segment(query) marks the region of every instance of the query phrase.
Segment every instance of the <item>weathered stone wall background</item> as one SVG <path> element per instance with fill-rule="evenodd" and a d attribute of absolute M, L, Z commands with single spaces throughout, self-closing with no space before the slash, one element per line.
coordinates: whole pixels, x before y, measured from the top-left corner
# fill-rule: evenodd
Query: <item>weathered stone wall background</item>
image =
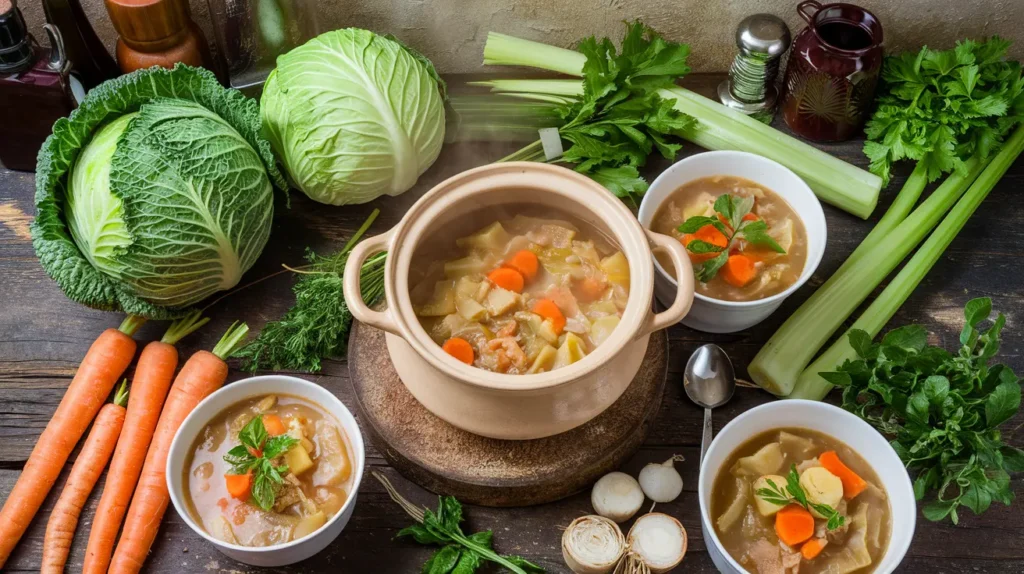
<path fill-rule="evenodd" d="M 323 30 L 352 26 L 392 33 L 429 56 L 443 73 L 477 71 L 487 31 L 497 31 L 564 46 L 590 34 L 619 37 L 622 20 L 639 18 L 672 39 L 687 42 L 692 47 L 691 66 L 698 71 L 726 71 L 735 51 L 733 35 L 737 22 L 750 13 L 767 12 L 785 17 L 794 34 L 804 26 L 795 9 L 798 0 L 310 0 L 278 0 L 319 7 Z M 856 2 L 872 10 L 883 23 L 888 51 L 897 51 L 927 44 L 936 47 L 950 46 L 957 38 L 999 35 L 1015 41 L 1012 56 L 1024 59 L 1024 0 L 863 0 Z M 116 37 L 101 0 L 80 0 L 102 40 L 112 49 Z M 20 0 L 19 4 L 35 36 L 42 39 L 43 14 L 39 0 Z M 214 42 L 207 0 L 190 0 L 194 17 Z"/>

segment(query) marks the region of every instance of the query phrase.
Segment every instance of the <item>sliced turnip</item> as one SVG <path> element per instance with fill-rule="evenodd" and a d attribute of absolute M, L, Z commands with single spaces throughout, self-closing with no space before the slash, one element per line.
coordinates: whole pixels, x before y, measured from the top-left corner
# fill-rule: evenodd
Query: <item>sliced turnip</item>
<path fill-rule="evenodd" d="M 627 543 L 629 550 L 639 556 L 653 574 L 660 574 L 672 570 L 682 561 L 687 549 L 687 533 L 679 521 L 672 517 L 662 513 L 649 513 L 638 518 L 629 532 L 627 538 Z"/>
<path fill-rule="evenodd" d="M 625 551 L 625 538 L 616 523 L 604 516 L 588 515 L 575 519 L 562 534 L 562 554 L 567 565 L 575 574 L 605 574 L 610 573 Z"/>

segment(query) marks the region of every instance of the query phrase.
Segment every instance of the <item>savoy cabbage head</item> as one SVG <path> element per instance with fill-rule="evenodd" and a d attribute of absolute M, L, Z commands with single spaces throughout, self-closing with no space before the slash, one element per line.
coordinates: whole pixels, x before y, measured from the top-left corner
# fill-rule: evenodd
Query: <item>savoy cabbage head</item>
<path fill-rule="evenodd" d="M 223 88 L 209 71 L 178 65 L 172 70 L 157 68 L 137 71 L 97 86 L 68 118 L 60 119 L 41 149 L 37 165 L 36 200 L 38 215 L 32 227 L 34 246 L 45 270 L 71 299 L 89 306 L 153 318 L 171 317 L 217 291 L 233 287 L 256 260 L 268 240 L 273 212 L 273 186 L 286 188 L 268 142 L 261 138 L 257 103 L 236 91 Z"/>
<path fill-rule="evenodd" d="M 276 68 L 267 79 L 261 100 L 262 126 L 294 185 L 315 201 L 337 205 L 369 202 L 382 194 L 397 195 L 409 190 L 437 158 L 444 142 L 445 120 L 442 82 L 429 60 L 394 39 L 361 29 L 350 28 L 325 33 L 279 57 Z"/>

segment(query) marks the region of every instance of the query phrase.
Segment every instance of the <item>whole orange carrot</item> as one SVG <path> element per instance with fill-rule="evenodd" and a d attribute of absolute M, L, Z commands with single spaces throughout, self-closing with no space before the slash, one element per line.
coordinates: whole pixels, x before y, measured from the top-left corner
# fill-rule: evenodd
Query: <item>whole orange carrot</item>
<path fill-rule="evenodd" d="M 130 315 L 118 329 L 107 329 L 93 343 L 79 367 L 60 404 L 38 440 L 15 485 L 0 512 L 0 569 L 4 565 L 57 479 L 72 450 L 92 421 L 134 357 L 136 343 L 131 337 L 145 320 Z"/>
<path fill-rule="evenodd" d="M 203 399 L 223 385 L 227 378 L 228 367 L 224 360 L 240 346 L 249 330 L 244 323 L 231 325 L 212 352 L 198 351 L 189 358 L 175 379 L 160 417 L 144 464 L 141 476 L 126 517 L 122 533 L 115 550 L 108 573 L 113 574 L 136 573 L 140 571 L 159 530 L 159 525 L 170 501 L 165 476 L 165 468 L 173 436 L 185 418 Z"/>
<path fill-rule="evenodd" d="M 128 399 L 126 380 L 117 393 L 113 403 L 104 405 L 98 414 L 68 477 L 63 490 L 51 513 L 45 533 L 42 558 L 41 574 L 62 574 L 64 569 L 82 509 L 113 452 L 125 420 L 125 405 Z"/>
<path fill-rule="evenodd" d="M 83 574 L 106 574 L 120 528 L 140 475 L 153 434 L 177 367 L 178 355 L 175 344 L 207 322 L 198 312 L 194 312 L 172 324 L 160 341 L 151 341 L 143 350 L 137 363 L 123 431 L 118 441 L 91 529 L 83 567 Z"/>

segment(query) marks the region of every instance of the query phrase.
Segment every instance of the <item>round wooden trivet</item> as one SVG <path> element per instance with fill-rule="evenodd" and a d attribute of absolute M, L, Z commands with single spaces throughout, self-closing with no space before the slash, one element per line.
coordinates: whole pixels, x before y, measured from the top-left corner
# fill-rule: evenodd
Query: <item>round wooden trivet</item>
<path fill-rule="evenodd" d="M 645 438 L 660 407 L 667 371 L 667 337 L 663 330 L 652 334 L 641 370 L 619 400 L 605 412 L 586 424 L 553 437 L 523 441 L 498 440 L 473 434 L 450 425 L 424 408 L 405 388 L 390 361 L 383 332 L 356 322 L 353 326 L 348 347 L 348 358 L 351 380 L 366 424 L 363 429 L 391 465 L 407 478 L 435 493 L 455 496 L 464 502 L 487 506 L 526 506 L 558 500 L 582 490 L 602 475 L 618 467 L 637 450 Z"/>

